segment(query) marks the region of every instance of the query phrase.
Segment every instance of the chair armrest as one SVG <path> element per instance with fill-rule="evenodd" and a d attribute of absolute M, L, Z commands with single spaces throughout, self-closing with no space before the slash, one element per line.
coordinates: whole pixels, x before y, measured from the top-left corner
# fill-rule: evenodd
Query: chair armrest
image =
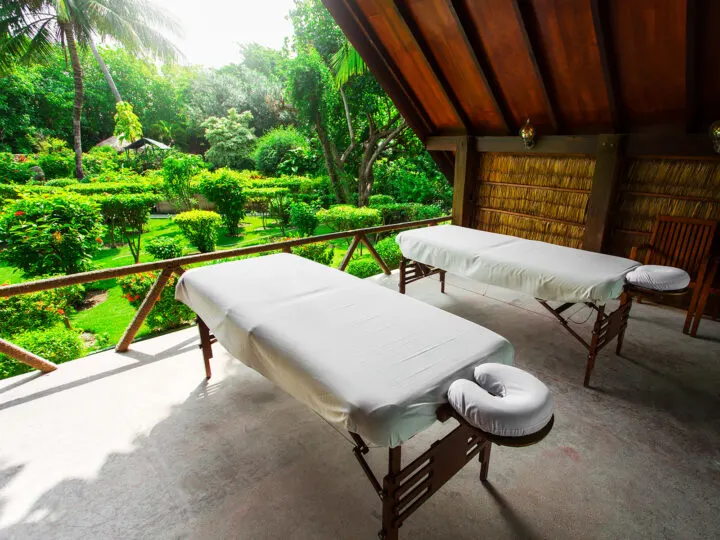
<path fill-rule="evenodd" d="M 652 245 L 648 243 L 647 243 L 636 246 L 632 246 L 629 258 L 638 262 L 642 262 L 638 260 L 638 250 L 652 249 Z"/>

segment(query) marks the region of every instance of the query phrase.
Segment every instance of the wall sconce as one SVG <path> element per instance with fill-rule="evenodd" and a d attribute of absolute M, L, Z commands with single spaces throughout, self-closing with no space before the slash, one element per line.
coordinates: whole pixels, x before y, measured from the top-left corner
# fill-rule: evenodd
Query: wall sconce
<path fill-rule="evenodd" d="M 710 127 L 709 134 L 713 144 L 714 150 L 716 153 L 720 153 L 720 120 L 716 120 Z"/>
<path fill-rule="evenodd" d="M 519 134 L 523 141 L 525 148 L 528 149 L 533 148 L 535 144 L 535 129 L 528 118 L 524 126 L 520 129 Z M 720 131 L 720 124 L 718 127 Z"/>

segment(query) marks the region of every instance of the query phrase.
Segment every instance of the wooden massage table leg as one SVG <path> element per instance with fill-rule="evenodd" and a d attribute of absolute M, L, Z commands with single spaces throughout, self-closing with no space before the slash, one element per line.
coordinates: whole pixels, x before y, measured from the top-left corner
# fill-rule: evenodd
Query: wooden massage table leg
<path fill-rule="evenodd" d="M 446 271 L 442 270 L 440 272 L 441 293 L 445 294 L 446 275 Z"/>
<path fill-rule="evenodd" d="M 212 349 L 212 345 L 216 340 L 203 320 L 199 317 L 197 317 L 197 323 L 201 340 L 200 347 L 202 351 L 206 374 L 206 378 L 210 379 L 212 375 L 210 363 L 210 360 L 213 356 Z"/>
<path fill-rule="evenodd" d="M 408 260 L 402 256 L 399 271 L 399 292 L 404 295 L 406 291 L 406 268 Z"/>
<path fill-rule="evenodd" d="M 489 469 L 490 458 L 492 443 L 488 441 L 485 445 L 479 456 L 479 460 L 481 464 L 480 480 L 484 482 L 487 481 Z"/>

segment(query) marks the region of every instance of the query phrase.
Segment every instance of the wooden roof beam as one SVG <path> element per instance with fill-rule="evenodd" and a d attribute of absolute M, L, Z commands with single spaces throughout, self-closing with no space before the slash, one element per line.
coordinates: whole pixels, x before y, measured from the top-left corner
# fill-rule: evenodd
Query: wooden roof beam
<path fill-rule="evenodd" d="M 698 21 L 697 17 L 698 9 L 698 0 L 687 0 L 686 15 L 686 61 L 685 80 L 686 101 L 685 105 L 686 119 L 686 124 L 685 128 L 687 133 L 692 133 L 696 131 L 697 117 L 697 102 L 698 86 L 696 64 L 698 44 L 697 41 L 697 31 Z"/>
<path fill-rule="evenodd" d="M 539 83 L 542 90 L 543 99 L 545 102 L 551 124 L 555 133 L 559 133 L 560 127 L 556 112 L 554 101 L 551 97 L 548 91 L 548 87 L 546 82 L 547 78 L 543 73 L 537 59 L 532 42 L 528 33 L 524 16 L 517 0 L 511 0 L 514 12 L 521 31 L 521 36 L 525 45 Z"/>
<path fill-rule="evenodd" d="M 513 117 L 509 112 L 509 108 L 502 94 L 499 89 L 499 85 L 493 74 L 481 45 L 476 39 L 471 40 L 471 35 L 468 31 L 465 21 L 471 21 L 469 14 L 465 12 L 463 5 L 456 0 L 446 0 L 447 5 L 453 17 L 464 43 L 490 97 L 494 107 L 497 113 L 502 120 L 507 134 L 515 134 L 519 128 L 516 124 Z"/>
<path fill-rule="evenodd" d="M 603 0 L 591 0 L 591 7 L 593 24 L 596 36 L 597 45 L 601 63 L 613 128 L 615 132 L 619 132 L 623 131 L 624 122 L 621 117 L 619 109 L 620 98 L 618 90 L 618 84 L 617 69 L 615 63 L 614 48 L 609 40 L 608 3 Z"/>
<path fill-rule="evenodd" d="M 451 107 L 454 113 L 461 123 L 466 133 L 470 134 L 474 132 L 474 127 L 467 114 L 461 105 L 458 98 L 435 58 L 429 45 L 423 36 L 417 24 L 409 10 L 402 0 L 393 0 L 392 4 L 395 12 L 406 28 L 421 52 L 424 61 L 438 83 L 444 95 Z"/>

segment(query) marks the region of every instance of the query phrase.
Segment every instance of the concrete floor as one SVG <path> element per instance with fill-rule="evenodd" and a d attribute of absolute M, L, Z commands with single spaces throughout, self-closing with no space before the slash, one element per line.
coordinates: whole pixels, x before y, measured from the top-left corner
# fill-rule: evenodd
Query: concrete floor
<path fill-rule="evenodd" d="M 212 381 L 205 383 L 195 328 L 135 344 L 128 354 L 102 353 L 66 364 L 50 375 L 29 374 L 0 382 L 0 538 L 244 538 L 374 539 L 379 527 L 380 504 L 353 457 L 350 443 L 313 413 L 217 347 Z M 702 322 L 699 340 L 682 335 L 683 313 L 657 306 L 635 305 L 622 359 L 608 351 L 600 356 L 591 389 L 583 389 L 584 350 L 531 299 L 451 277 L 447 295 L 440 295 L 436 281 L 427 280 L 409 285 L 409 294 L 499 332 L 515 344 L 517 365 L 534 373 L 552 387 L 557 405 L 555 429 L 542 443 L 525 449 L 494 448 L 488 486 L 477 481 L 478 463 L 471 463 L 404 524 L 400 536 L 407 539 L 464 538 L 720 538 L 720 323 Z M 440 424 L 408 442 L 405 456 L 417 455 L 449 428 Z M 377 472 L 385 467 L 385 451 L 378 449 L 369 454 Z M 588 315 L 585 307 L 573 317 L 580 322 Z M 393 277 L 378 281 L 393 287 Z"/>

